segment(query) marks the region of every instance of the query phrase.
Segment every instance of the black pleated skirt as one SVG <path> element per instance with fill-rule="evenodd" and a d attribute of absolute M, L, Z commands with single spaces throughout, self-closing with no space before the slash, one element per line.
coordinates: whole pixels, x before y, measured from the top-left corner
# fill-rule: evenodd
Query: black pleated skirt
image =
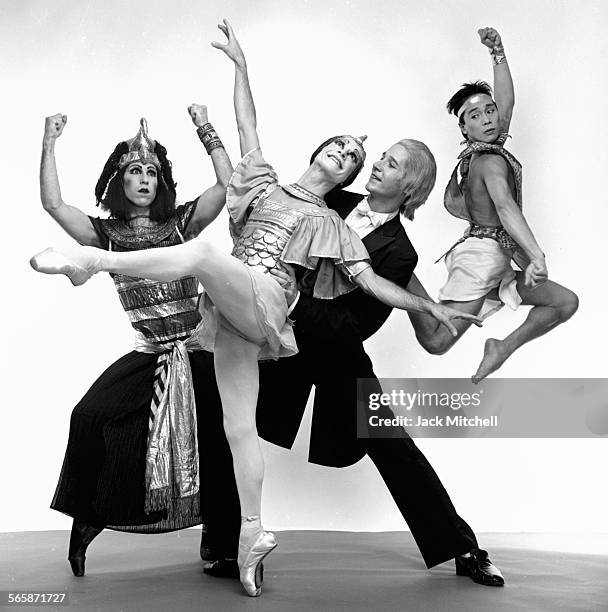
<path fill-rule="evenodd" d="M 51 508 L 92 524 L 117 530 L 146 533 L 158 533 L 190 527 L 202 523 L 200 494 L 185 498 L 174 498 L 166 509 L 149 513 L 144 513 L 145 491 L 145 462 L 148 434 L 148 423 L 157 355 L 133 351 L 112 364 L 97 380 L 74 409 L 71 417 L 68 444 L 60 477 Z M 200 352 L 189 353 L 198 412 L 207 394 L 213 395 L 207 400 L 219 402 L 213 371 L 213 357 L 210 353 Z"/>

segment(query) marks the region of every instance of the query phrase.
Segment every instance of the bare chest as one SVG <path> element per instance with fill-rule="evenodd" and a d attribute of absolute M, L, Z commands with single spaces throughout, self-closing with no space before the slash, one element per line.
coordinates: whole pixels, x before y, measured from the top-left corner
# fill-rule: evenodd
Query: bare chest
<path fill-rule="evenodd" d="M 494 204 L 485 184 L 483 174 L 480 169 L 480 164 L 475 162 L 479 160 L 479 155 L 474 155 L 471 160 L 467 179 L 464 185 L 464 194 L 467 207 L 474 222 L 480 225 L 499 226 L 501 223 Z M 512 171 L 509 169 L 508 180 L 509 189 L 514 200 L 516 198 L 516 184 Z"/>

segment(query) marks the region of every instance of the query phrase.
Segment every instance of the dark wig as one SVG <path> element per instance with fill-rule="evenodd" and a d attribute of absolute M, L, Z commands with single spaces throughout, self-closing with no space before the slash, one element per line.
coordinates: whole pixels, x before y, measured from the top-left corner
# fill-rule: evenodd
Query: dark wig
<path fill-rule="evenodd" d="M 458 91 L 451 97 L 446 106 L 448 113 L 456 115 L 459 110 L 469 97 L 483 93 L 492 97 L 492 89 L 488 83 L 484 81 L 475 81 L 477 82 L 464 83 Z M 462 118 L 458 116 L 459 123 L 463 123 Z"/>
<path fill-rule="evenodd" d="M 128 152 L 128 142 L 120 142 L 106 162 L 95 188 L 95 194 L 98 206 L 109 212 L 111 216 L 118 219 L 127 220 L 130 203 L 124 192 L 123 179 L 127 166 L 121 169 L 117 168 L 122 155 Z M 157 190 L 156 196 L 150 207 L 150 220 L 163 222 L 175 214 L 176 184 L 173 179 L 171 162 L 167 158 L 167 150 L 157 141 L 155 151 L 161 165 L 161 169 L 158 173 Z"/>
<path fill-rule="evenodd" d="M 364 165 L 364 160 L 362 159 L 352 172 L 343 182 L 339 184 L 330 191 L 332 191 L 345 188 L 354 182 Z M 342 137 L 340 136 L 335 136 L 328 139 L 321 144 L 313 153 L 310 159 L 310 164 L 312 164 L 319 153 L 328 145 Z"/>

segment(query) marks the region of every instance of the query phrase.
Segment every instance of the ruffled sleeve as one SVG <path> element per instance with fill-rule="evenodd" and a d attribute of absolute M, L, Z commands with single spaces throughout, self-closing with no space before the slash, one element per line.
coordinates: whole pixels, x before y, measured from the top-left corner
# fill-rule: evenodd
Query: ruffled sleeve
<path fill-rule="evenodd" d="M 295 264 L 317 272 L 313 290 L 313 298 L 333 299 L 356 288 L 352 280 L 357 275 L 370 266 L 370 257 L 360 238 L 334 211 L 326 210 L 321 214 L 310 214 L 302 217 L 285 247 L 280 261 L 289 264 Z"/>
<path fill-rule="evenodd" d="M 226 204 L 230 217 L 231 234 L 239 236 L 245 224 L 249 213 L 260 197 L 269 192 L 278 185 L 278 178 L 272 166 L 265 161 L 259 147 L 245 154 L 238 164 L 231 177 L 227 188 L 226 199 Z"/>

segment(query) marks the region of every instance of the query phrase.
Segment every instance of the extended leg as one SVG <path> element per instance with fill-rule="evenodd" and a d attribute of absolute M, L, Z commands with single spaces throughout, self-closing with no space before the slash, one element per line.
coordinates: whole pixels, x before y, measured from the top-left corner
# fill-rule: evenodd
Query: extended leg
<path fill-rule="evenodd" d="M 576 311 L 578 307 L 578 297 L 570 290 L 552 281 L 548 281 L 535 288 L 527 287 L 524 283 L 524 272 L 517 272 L 517 290 L 522 299 L 522 304 L 533 306 L 523 324 L 502 340 L 491 338 L 486 341 L 483 358 L 476 373 L 472 378 L 473 382 L 477 383 L 493 372 L 497 370 L 515 350 L 527 342 L 541 336 L 560 324 L 568 320 Z"/>
<path fill-rule="evenodd" d="M 67 274 L 74 284 L 81 284 L 94 273 L 104 271 L 161 281 L 167 281 L 190 275 L 198 278 L 220 311 L 237 329 L 251 340 L 256 341 L 263 337 L 255 312 L 254 301 L 249 274 L 244 264 L 225 252 L 213 246 L 204 238 L 200 236 L 186 243 L 170 247 L 124 252 L 112 252 L 92 247 L 77 247 L 66 249 L 49 249 L 32 257 L 31 264 L 38 271 L 53 274 Z"/>
<path fill-rule="evenodd" d="M 383 479 L 417 543 L 428 569 L 477 548 L 477 540 L 470 526 L 458 515 L 444 487 L 432 466 L 410 437 L 404 437 L 400 439 L 367 439 L 367 452 Z"/>
<path fill-rule="evenodd" d="M 145 250 L 127 253 L 105 252 L 102 261 L 104 270 L 162 281 L 170 280 L 187 275 L 192 275 L 197 277 L 222 315 L 250 340 L 259 342 L 264 336 L 256 315 L 255 299 L 251 290 L 251 279 L 244 264 L 229 254 L 209 244 L 207 240 L 200 237 L 189 242 L 172 247 Z"/>

